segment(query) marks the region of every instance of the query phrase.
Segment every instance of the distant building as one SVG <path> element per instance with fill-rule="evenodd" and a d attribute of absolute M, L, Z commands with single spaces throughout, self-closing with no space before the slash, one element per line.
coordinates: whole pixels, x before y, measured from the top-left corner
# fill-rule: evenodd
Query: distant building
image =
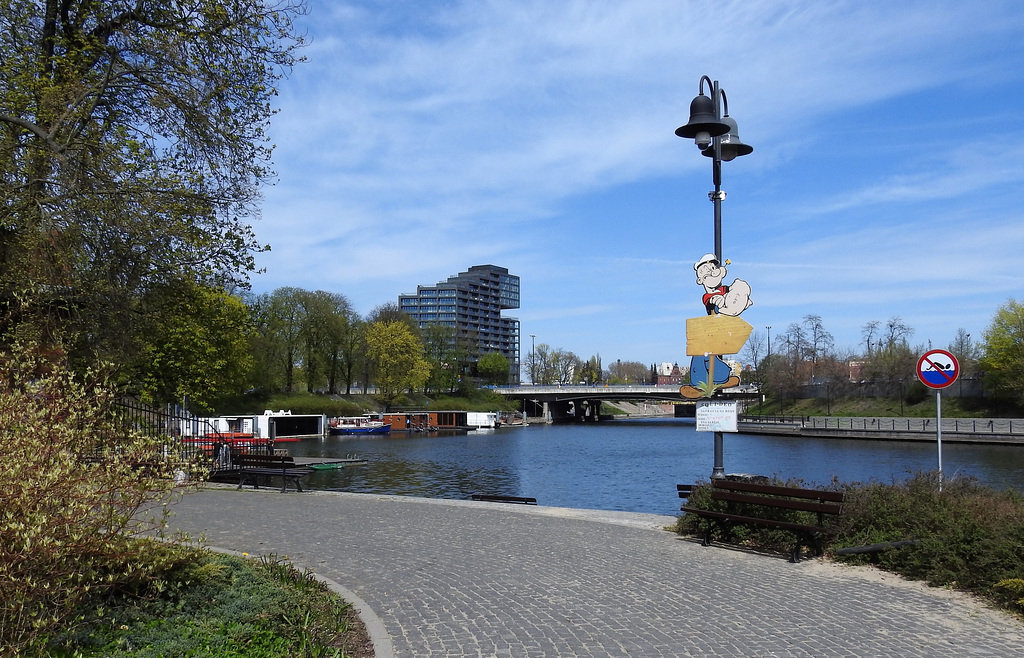
<path fill-rule="evenodd" d="M 433 286 L 418 286 L 415 294 L 400 294 L 398 303 L 401 310 L 417 321 L 421 329 L 433 323 L 453 327 L 459 337 L 474 340 L 480 355 L 497 351 L 504 355 L 510 362 L 510 383 L 518 383 L 520 367 L 520 324 L 517 318 L 502 317 L 501 311 L 520 308 L 520 277 L 509 274 L 506 268 L 489 265 L 476 265 L 463 272 Z"/>
<path fill-rule="evenodd" d="M 684 376 L 686 375 L 685 369 L 680 369 L 678 364 L 662 363 L 657 370 L 657 385 L 679 385 L 683 383 Z"/>

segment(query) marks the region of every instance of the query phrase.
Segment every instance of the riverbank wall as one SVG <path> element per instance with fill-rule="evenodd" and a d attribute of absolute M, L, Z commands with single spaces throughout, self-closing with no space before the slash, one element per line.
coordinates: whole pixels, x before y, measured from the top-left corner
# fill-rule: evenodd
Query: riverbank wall
<path fill-rule="evenodd" d="M 804 417 L 782 416 L 740 416 L 737 428 L 740 433 L 824 438 L 915 441 L 934 442 L 938 436 L 936 418 L 876 417 Z M 1024 419 L 962 418 L 943 418 L 941 426 L 941 437 L 943 442 L 1024 446 Z"/>

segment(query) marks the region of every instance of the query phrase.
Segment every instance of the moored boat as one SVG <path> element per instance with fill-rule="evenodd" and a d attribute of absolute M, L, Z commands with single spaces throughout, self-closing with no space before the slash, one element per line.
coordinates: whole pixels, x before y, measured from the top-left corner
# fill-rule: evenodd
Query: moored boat
<path fill-rule="evenodd" d="M 332 435 L 377 434 L 388 434 L 391 429 L 391 424 L 385 422 L 378 417 L 371 415 L 363 415 L 365 416 L 345 417 L 339 417 L 331 418 L 328 422 L 328 433 Z"/>

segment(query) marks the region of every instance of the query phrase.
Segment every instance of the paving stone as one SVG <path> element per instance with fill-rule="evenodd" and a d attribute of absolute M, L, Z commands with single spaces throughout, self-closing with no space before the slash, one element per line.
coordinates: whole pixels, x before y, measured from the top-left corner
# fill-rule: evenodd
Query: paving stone
<path fill-rule="evenodd" d="M 814 560 L 792 565 L 782 557 L 753 554 L 722 547 L 705 548 L 660 529 L 675 519 L 649 515 L 329 492 L 294 493 L 212 488 L 189 494 L 173 507 L 172 528 L 204 536 L 212 546 L 252 554 L 279 554 L 343 586 L 368 606 L 388 636 L 377 647 L 380 658 L 390 656 L 550 656 L 766 656 L 789 657 L 846 656 L 1019 656 L 1024 645 L 1024 625 L 1011 616 L 992 611 L 968 597 L 860 569 L 826 567 Z"/>

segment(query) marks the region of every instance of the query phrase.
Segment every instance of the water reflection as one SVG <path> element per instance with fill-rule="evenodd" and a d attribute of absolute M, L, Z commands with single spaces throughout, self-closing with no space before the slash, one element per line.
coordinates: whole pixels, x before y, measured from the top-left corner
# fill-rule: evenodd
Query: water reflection
<path fill-rule="evenodd" d="M 315 473 L 303 481 L 312 489 L 333 489 L 357 492 L 465 499 L 475 492 L 536 497 L 542 505 L 674 514 L 679 505 L 674 484 L 708 479 L 712 468 L 712 434 L 696 432 L 691 419 L 651 419 L 583 425 L 535 426 L 482 432 L 394 435 L 387 437 L 332 437 L 287 444 L 294 456 L 359 457 L 371 460 L 365 465 Z M 936 469 L 937 457 L 935 443 L 822 439 L 726 434 L 724 462 L 727 473 L 742 472 L 803 479 L 807 484 L 824 484 L 837 477 L 840 481 L 899 481 L 916 472 Z M 992 486 L 1024 489 L 1024 446 L 983 446 L 943 443 L 943 465 L 946 476 L 971 475 Z"/>

